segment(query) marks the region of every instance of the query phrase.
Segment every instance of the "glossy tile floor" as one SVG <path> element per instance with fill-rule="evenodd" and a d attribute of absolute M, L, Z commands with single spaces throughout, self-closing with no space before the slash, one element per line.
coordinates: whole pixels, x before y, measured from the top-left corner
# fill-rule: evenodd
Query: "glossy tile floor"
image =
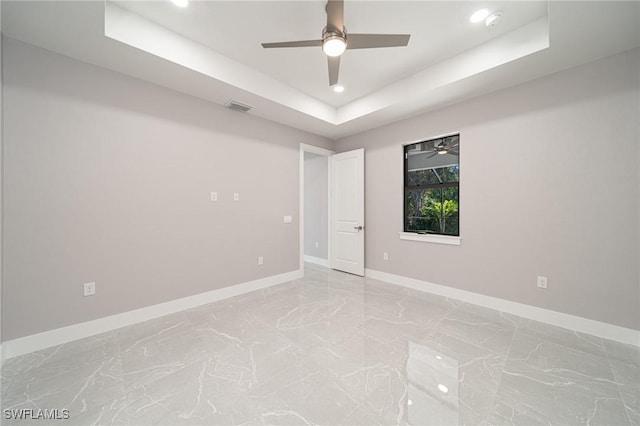
<path fill-rule="evenodd" d="M 3 424 L 146 424 L 305 425 L 310 424 L 343 425 L 567 424 L 639 425 L 640 421 L 640 351 L 636 348 L 417 291 L 308 265 L 304 279 L 8 360 L 2 371 L 2 408 L 69 409 L 70 419 L 56 422 L 4 420 Z"/>

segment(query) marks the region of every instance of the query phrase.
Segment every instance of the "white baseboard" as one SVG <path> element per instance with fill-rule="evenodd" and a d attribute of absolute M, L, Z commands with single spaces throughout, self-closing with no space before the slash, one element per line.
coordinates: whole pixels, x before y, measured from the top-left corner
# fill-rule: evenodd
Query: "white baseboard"
<path fill-rule="evenodd" d="M 293 271 L 227 287 L 130 311 L 36 334 L 3 342 L 2 347 L 4 359 L 9 359 L 21 355 L 87 337 L 110 331 L 127 326 L 199 306 L 290 281 L 304 277 L 304 271 L 300 270 Z"/>
<path fill-rule="evenodd" d="M 432 293 L 474 304 L 560 327 L 565 328 L 640 347 L 640 331 L 546 309 L 497 298 L 455 288 L 379 271 L 366 269 L 365 276 L 375 279 L 421 291 Z"/>
<path fill-rule="evenodd" d="M 320 258 L 312 256 L 306 255 L 304 255 L 304 261 L 326 267 L 329 267 L 329 263 L 327 259 Z"/>

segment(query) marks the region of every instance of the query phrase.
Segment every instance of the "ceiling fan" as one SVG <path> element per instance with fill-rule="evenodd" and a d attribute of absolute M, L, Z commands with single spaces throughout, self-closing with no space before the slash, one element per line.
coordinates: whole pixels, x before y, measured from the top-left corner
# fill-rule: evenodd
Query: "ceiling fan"
<path fill-rule="evenodd" d="M 409 155 L 422 154 L 428 154 L 427 159 L 434 157 L 437 155 L 448 154 L 458 156 L 459 154 L 459 139 L 457 136 L 453 136 L 420 143 L 408 151 Z"/>
<path fill-rule="evenodd" d="M 431 150 L 432 153 L 426 158 L 429 158 L 441 154 L 450 154 L 455 156 L 459 155 L 459 140 L 456 136 L 452 138 L 444 138 L 437 140 L 433 141 L 433 150 Z"/>
<path fill-rule="evenodd" d="M 322 47 L 323 52 L 327 55 L 329 75 L 329 85 L 332 86 L 338 83 L 340 56 L 346 49 L 358 49 L 407 46 L 410 36 L 409 34 L 347 34 L 344 24 L 344 0 L 329 0 L 326 4 L 327 24 L 322 33 L 322 39 L 269 43 L 262 43 L 263 48 L 311 47 Z"/>

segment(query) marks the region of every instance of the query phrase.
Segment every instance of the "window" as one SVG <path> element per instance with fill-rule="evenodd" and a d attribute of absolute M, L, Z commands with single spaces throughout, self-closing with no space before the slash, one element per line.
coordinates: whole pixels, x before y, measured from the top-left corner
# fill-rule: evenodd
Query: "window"
<path fill-rule="evenodd" d="M 430 234 L 452 236 L 459 236 L 459 213 L 460 209 L 459 190 L 459 160 L 460 144 L 459 135 L 452 135 L 405 146 L 404 151 L 404 233 Z"/>

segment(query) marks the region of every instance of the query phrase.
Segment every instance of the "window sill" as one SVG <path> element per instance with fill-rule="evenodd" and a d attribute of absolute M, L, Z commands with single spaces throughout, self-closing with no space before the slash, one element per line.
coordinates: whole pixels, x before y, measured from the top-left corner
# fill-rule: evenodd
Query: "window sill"
<path fill-rule="evenodd" d="M 422 234 L 407 232 L 400 232 L 399 236 L 401 240 L 406 240 L 424 242 L 443 244 L 452 245 L 461 245 L 461 237 L 457 236 L 440 235 L 428 234 Z"/>

